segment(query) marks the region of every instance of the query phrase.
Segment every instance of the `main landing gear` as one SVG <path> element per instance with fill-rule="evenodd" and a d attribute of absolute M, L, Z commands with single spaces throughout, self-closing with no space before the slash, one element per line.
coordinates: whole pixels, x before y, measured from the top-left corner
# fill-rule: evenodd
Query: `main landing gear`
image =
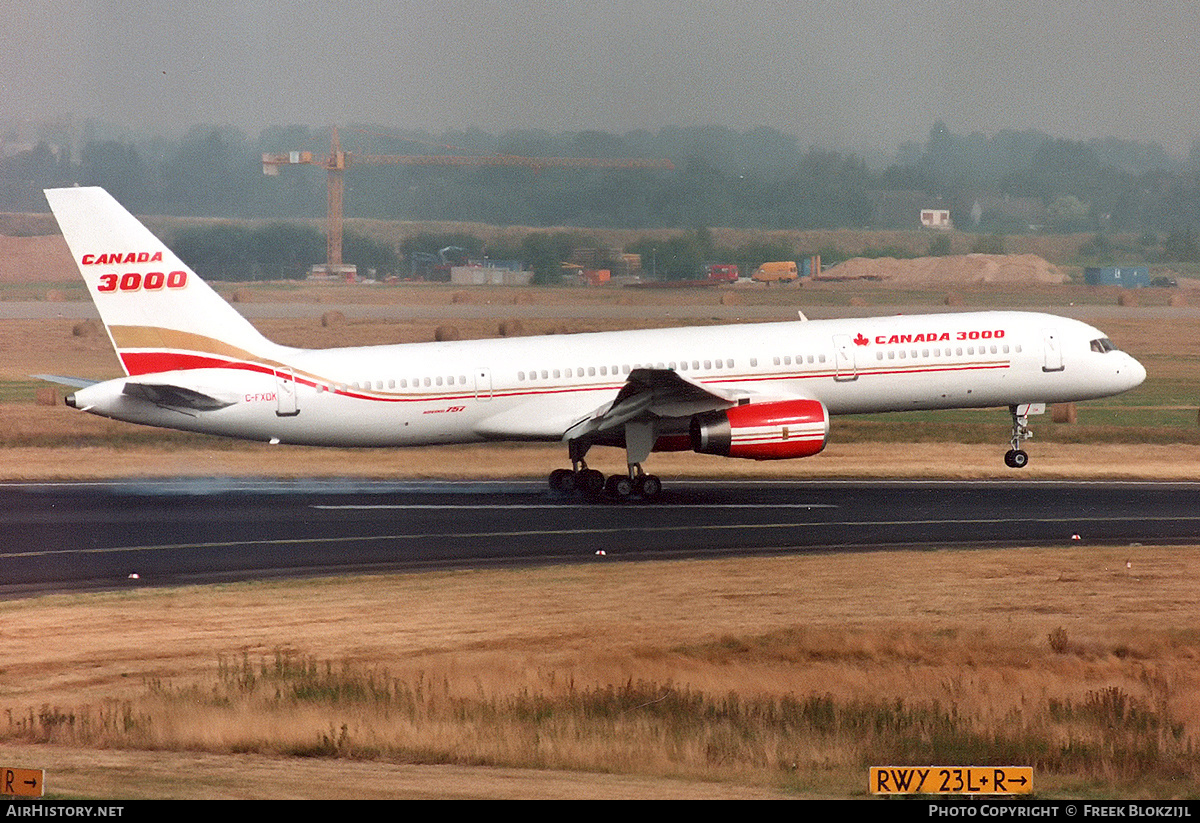
<path fill-rule="evenodd" d="M 606 479 L 602 472 L 589 468 L 581 461 L 575 469 L 556 469 L 549 475 L 549 485 L 552 490 L 565 493 L 580 492 L 589 497 L 599 496 L 603 493 L 617 500 L 624 500 L 636 496 L 647 500 L 654 499 L 662 491 L 662 483 L 657 476 L 645 473 L 639 464 L 632 464 L 628 475 L 614 474 Z"/>
<path fill-rule="evenodd" d="M 1018 469 L 1023 468 L 1029 463 L 1029 455 L 1019 447 L 1023 441 L 1032 438 L 1033 434 L 1028 425 L 1028 406 L 1010 406 L 1009 408 L 1012 419 L 1012 433 L 1010 443 L 1011 447 L 1004 457 L 1005 466 Z"/>
<path fill-rule="evenodd" d="M 580 492 L 589 497 L 599 496 L 604 493 L 617 500 L 625 500 L 635 496 L 650 500 L 658 496 L 662 489 L 662 484 L 658 477 L 644 472 L 640 463 L 630 463 L 627 475 L 612 475 L 606 479 L 602 472 L 588 468 L 583 458 L 589 446 L 576 441 L 570 441 L 569 448 L 573 469 L 555 469 L 549 476 L 549 485 L 552 490 L 565 493 Z"/>

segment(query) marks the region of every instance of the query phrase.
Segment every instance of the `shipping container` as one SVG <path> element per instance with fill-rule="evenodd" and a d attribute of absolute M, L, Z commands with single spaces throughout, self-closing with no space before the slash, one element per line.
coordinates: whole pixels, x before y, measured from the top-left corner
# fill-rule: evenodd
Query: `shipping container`
<path fill-rule="evenodd" d="M 1112 266 L 1110 267 L 1089 267 L 1084 269 L 1084 277 L 1086 285 L 1099 286 L 1119 286 L 1127 288 L 1135 288 L 1146 287 L 1150 285 L 1150 279 L 1148 266 Z"/>

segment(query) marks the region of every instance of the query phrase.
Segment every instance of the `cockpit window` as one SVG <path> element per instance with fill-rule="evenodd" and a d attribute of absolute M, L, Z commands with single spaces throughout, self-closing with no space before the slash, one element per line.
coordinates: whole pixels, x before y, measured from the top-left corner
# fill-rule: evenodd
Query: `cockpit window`
<path fill-rule="evenodd" d="M 1101 338 L 1090 341 L 1090 347 L 1093 352 L 1104 353 L 1115 351 L 1116 347 L 1109 338 Z"/>

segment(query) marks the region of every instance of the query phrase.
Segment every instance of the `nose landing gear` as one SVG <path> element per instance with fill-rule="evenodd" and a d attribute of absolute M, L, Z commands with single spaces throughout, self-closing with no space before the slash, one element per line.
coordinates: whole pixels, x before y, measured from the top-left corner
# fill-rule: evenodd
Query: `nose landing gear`
<path fill-rule="evenodd" d="M 1015 405 L 1008 407 L 1012 418 L 1012 431 L 1010 443 L 1011 448 L 1004 457 L 1005 466 L 1018 469 L 1023 468 L 1029 463 L 1029 455 L 1020 448 L 1023 441 L 1033 438 L 1033 434 L 1028 425 L 1028 414 L 1041 414 L 1044 410 L 1044 404 L 1024 404 L 1019 406 Z"/>

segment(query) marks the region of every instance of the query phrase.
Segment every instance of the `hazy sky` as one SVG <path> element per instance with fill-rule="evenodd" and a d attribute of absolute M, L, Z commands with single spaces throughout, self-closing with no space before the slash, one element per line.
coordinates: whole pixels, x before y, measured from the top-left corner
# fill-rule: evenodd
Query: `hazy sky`
<path fill-rule="evenodd" d="M 1200 135 L 1200 4 L 1193 0 L 1054 2 L 1043 0 L 922 0 L 705 2 L 701 0 L 537 0 L 413 2 L 409 0 L 211 0 L 196 4 L 150 0 L 8 0 L 0 20 L 0 115 L 5 120 L 62 115 L 103 118 L 126 127 L 176 131 L 198 123 L 231 124 L 255 135 L 264 125 L 369 123 L 435 131 L 476 127 L 491 132 L 522 128 L 613 131 L 713 124 L 740 129 L 767 126 L 799 136 L 801 143 L 848 150 L 893 149 L 905 140 L 924 141 L 937 118 L 957 134 L 1031 128 L 1071 139 L 1111 136 L 1157 142 L 1181 156 Z"/>

